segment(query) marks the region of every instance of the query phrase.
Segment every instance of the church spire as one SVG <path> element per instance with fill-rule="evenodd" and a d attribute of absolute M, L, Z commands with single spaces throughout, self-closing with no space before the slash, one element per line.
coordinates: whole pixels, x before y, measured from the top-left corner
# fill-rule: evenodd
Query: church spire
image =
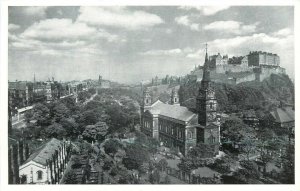
<path fill-rule="evenodd" d="M 204 45 L 206 45 L 205 49 L 206 51 L 205 58 L 205 62 L 203 68 L 203 75 L 202 82 L 206 82 L 210 81 L 210 73 L 208 56 L 207 51 L 207 43 Z"/>
<path fill-rule="evenodd" d="M 206 52 L 205 59 L 205 63 L 209 62 L 208 61 L 207 47 L 207 42 L 205 45 L 206 47 L 205 48 Z"/>

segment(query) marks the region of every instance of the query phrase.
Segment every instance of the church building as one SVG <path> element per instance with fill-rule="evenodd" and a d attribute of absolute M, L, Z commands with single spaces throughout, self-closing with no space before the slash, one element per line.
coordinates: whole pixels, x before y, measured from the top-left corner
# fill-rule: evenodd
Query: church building
<path fill-rule="evenodd" d="M 188 151 L 199 143 L 202 143 L 213 150 L 211 157 L 213 157 L 217 155 L 219 151 L 220 137 L 220 124 L 217 118 L 217 103 L 215 95 L 215 92 L 210 79 L 210 72 L 208 56 L 206 50 L 203 76 L 197 97 L 196 107 L 197 112 L 192 112 L 186 107 L 180 106 L 178 92 L 173 89 L 171 97 L 170 105 L 159 100 L 153 103 L 150 90 L 148 88 L 144 91 L 143 100 L 141 119 L 142 124 L 141 127 L 141 131 L 147 135 L 157 139 L 163 146 L 177 148 L 180 153 L 187 155 Z"/>

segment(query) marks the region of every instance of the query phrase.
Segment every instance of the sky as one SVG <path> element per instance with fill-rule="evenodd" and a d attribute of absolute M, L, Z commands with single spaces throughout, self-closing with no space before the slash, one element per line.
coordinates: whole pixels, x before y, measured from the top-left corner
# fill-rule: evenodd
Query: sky
<path fill-rule="evenodd" d="M 8 40 L 8 71 L 9 81 L 22 80 L 32 81 L 35 73 L 36 79 L 43 81 L 53 77 L 59 81 L 65 81 L 91 79 L 97 79 L 99 74 L 105 79 L 125 83 L 137 83 L 144 80 L 148 80 L 155 76 L 162 77 L 166 75 L 172 75 L 183 76 L 187 74 L 197 65 L 202 65 L 204 61 L 205 49 L 205 43 L 208 43 L 208 55 L 218 54 L 233 56 L 245 56 L 251 51 L 266 51 L 280 55 L 281 66 L 286 68 L 289 77 L 294 78 L 294 8 L 290 6 L 206 6 L 198 7 L 176 6 L 136 6 L 122 7 L 116 6 L 70 7 L 47 7 L 35 6 L 33 7 L 9 7 Z"/>

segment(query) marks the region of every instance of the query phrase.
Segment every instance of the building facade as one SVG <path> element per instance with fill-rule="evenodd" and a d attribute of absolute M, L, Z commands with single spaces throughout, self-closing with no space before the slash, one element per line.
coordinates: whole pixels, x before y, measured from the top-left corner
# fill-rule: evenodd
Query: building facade
<path fill-rule="evenodd" d="M 191 148 L 195 147 L 198 143 L 202 143 L 209 147 L 214 148 L 211 154 L 211 158 L 217 155 L 219 151 L 220 137 L 219 130 L 220 125 L 217 119 L 217 103 L 214 89 L 210 80 L 210 71 L 208 57 L 206 52 L 203 76 L 197 99 L 197 112 L 192 112 L 186 107 L 180 106 L 178 93 L 172 90 L 171 100 L 170 105 L 159 100 L 153 103 L 150 90 L 148 87 L 144 92 L 143 97 L 143 103 L 141 109 L 141 131 L 150 136 L 158 140 L 160 144 L 170 148 L 175 148 L 185 156 Z"/>
<path fill-rule="evenodd" d="M 248 54 L 248 60 L 249 66 L 259 66 L 263 65 L 274 66 L 279 66 L 280 64 L 280 57 L 276 54 L 269 53 L 267 52 L 257 51 L 253 51 Z"/>
<path fill-rule="evenodd" d="M 70 157 L 70 147 L 64 142 L 53 138 L 39 148 L 32 154 L 29 157 L 19 168 L 19 174 L 21 183 L 26 184 L 58 184 L 63 174 Z"/>
<path fill-rule="evenodd" d="M 20 108 L 25 107 L 33 103 L 33 88 L 32 83 L 30 83 L 23 81 L 17 81 L 15 82 L 8 82 L 8 94 L 9 102 L 12 108 L 13 112 Z"/>

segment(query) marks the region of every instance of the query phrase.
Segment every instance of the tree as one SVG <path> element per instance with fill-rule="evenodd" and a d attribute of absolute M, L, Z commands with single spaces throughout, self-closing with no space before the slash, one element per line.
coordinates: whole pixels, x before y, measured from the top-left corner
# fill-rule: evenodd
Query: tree
<path fill-rule="evenodd" d="M 269 129 L 263 129 L 263 130 L 259 132 L 258 137 L 259 138 L 257 146 L 259 148 L 260 152 L 260 158 L 262 162 L 264 165 L 264 174 L 266 171 L 266 166 L 268 162 L 272 160 L 271 151 L 276 148 L 270 146 L 275 144 L 271 144 L 275 139 L 275 135 L 274 131 L 273 131 Z"/>
<path fill-rule="evenodd" d="M 45 136 L 49 138 L 57 138 L 61 139 L 62 138 L 66 135 L 66 133 L 65 129 L 62 127 L 63 126 L 57 123 L 53 123 L 53 124 L 48 126 L 45 131 Z"/>
<path fill-rule="evenodd" d="M 241 144 L 243 152 L 247 153 L 246 154 L 247 160 L 249 160 L 250 154 L 256 151 L 256 143 L 255 139 L 248 137 L 246 137 L 242 139 Z"/>
<path fill-rule="evenodd" d="M 171 182 L 171 181 L 168 175 L 166 175 L 164 180 L 164 184 L 170 184 Z"/>
<path fill-rule="evenodd" d="M 107 159 L 104 160 L 103 169 L 106 170 L 112 169 L 111 168 L 113 164 L 113 162 L 111 160 Z"/>
<path fill-rule="evenodd" d="M 192 159 L 188 158 L 183 158 L 182 160 L 181 158 L 181 162 L 178 164 L 178 168 L 187 173 L 189 173 L 194 169 L 196 168 L 195 164 L 193 163 Z"/>
<path fill-rule="evenodd" d="M 243 168 L 237 171 L 236 176 L 246 180 L 245 182 L 249 183 L 249 179 L 259 179 L 260 175 L 260 172 L 258 171 L 258 167 L 256 163 L 253 161 L 241 161 L 240 163 Z"/>
<path fill-rule="evenodd" d="M 75 118 L 64 118 L 60 120 L 59 124 L 61 124 L 63 128 L 64 128 L 66 132 L 66 136 L 70 138 L 75 138 L 79 135 L 81 134 L 81 130 L 79 126 L 74 119 Z"/>
<path fill-rule="evenodd" d="M 246 126 L 241 119 L 240 119 L 236 117 L 232 117 L 228 119 L 222 124 L 222 129 L 221 133 L 224 134 L 221 136 L 229 138 L 231 141 L 236 143 L 240 141 L 241 137 L 240 131 Z"/>
<path fill-rule="evenodd" d="M 104 145 L 104 149 L 107 154 L 111 154 L 115 155 L 118 151 L 118 149 L 122 148 L 122 146 L 118 140 L 114 139 L 109 139 L 111 140 L 106 141 Z"/>
<path fill-rule="evenodd" d="M 134 168 L 134 169 L 138 169 L 138 167 L 142 165 L 144 161 L 145 162 L 148 162 L 150 159 L 149 153 L 145 148 L 138 144 L 134 143 L 132 144 L 127 146 L 125 150 L 126 152 L 126 156 L 127 156 L 125 160 L 129 160 Z M 128 163 L 127 163 L 123 164 L 127 167 Z M 124 161 L 122 162 L 124 163 Z"/>
<path fill-rule="evenodd" d="M 54 102 L 54 106 L 51 112 L 51 115 L 53 119 L 55 122 L 59 122 L 61 119 L 69 117 L 70 113 L 70 111 L 64 104 L 60 102 L 56 102 L 55 104 Z"/>
<path fill-rule="evenodd" d="M 41 103 L 38 103 L 34 106 L 33 111 L 33 119 L 37 121 L 37 125 L 42 126 L 47 126 L 51 124 L 50 117 L 50 112 L 49 108 L 45 105 Z"/>
<path fill-rule="evenodd" d="M 158 170 L 154 170 L 154 172 L 152 173 L 150 173 L 149 178 L 150 183 L 153 184 L 159 184 L 160 182 L 160 175 Z"/>
<path fill-rule="evenodd" d="M 107 134 L 108 132 L 109 127 L 108 126 L 105 122 L 100 121 L 95 124 L 97 131 L 97 140 L 103 140 Z"/>
<path fill-rule="evenodd" d="M 165 160 L 167 159 L 161 159 L 158 163 L 158 167 L 161 171 L 165 171 L 168 165 L 167 161 Z"/>
<path fill-rule="evenodd" d="M 90 110 L 86 111 L 82 111 L 84 112 L 80 115 L 79 119 L 79 123 L 81 126 L 92 125 L 97 123 L 99 119 L 97 113 L 94 112 L 96 111 Z"/>
<path fill-rule="evenodd" d="M 97 140 L 103 140 L 105 135 L 107 134 L 108 128 L 107 124 L 104 122 L 99 122 L 94 125 L 87 125 L 85 128 L 85 129 L 82 134 L 83 138 L 90 142 Z"/>
<path fill-rule="evenodd" d="M 70 111 L 75 112 L 76 110 L 76 106 L 75 99 L 71 97 L 67 97 L 65 98 L 60 100 L 60 102 L 64 104 Z"/>
<path fill-rule="evenodd" d="M 70 169 L 65 175 L 65 181 L 64 179 L 65 183 L 66 184 L 77 184 L 77 177 L 75 171 L 72 169 Z"/>
<path fill-rule="evenodd" d="M 288 144 L 285 152 L 283 156 L 282 157 L 283 169 L 281 173 L 281 179 L 282 183 L 289 184 L 295 184 L 295 151 L 294 145 Z"/>
<path fill-rule="evenodd" d="M 149 166 L 145 163 L 144 163 L 140 166 L 139 166 L 138 170 L 140 174 L 144 174 L 148 172 L 149 170 Z"/>
<path fill-rule="evenodd" d="M 25 113 L 24 115 L 26 123 L 30 123 L 31 119 L 32 121 L 33 116 L 33 112 L 30 110 L 26 112 Z"/>
<path fill-rule="evenodd" d="M 203 143 L 198 143 L 196 146 L 189 150 L 188 154 L 187 156 L 192 159 L 196 159 L 196 160 L 198 159 L 209 158 L 213 155 L 214 151 L 214 145 L 211 145 Z"/>

